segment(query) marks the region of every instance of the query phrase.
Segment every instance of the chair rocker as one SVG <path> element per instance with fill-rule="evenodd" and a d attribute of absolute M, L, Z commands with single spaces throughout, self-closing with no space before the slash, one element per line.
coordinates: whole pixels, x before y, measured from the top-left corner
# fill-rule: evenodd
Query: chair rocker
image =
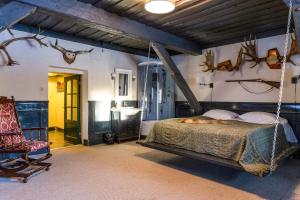
<path fill-rule="evenodd" d="M 48 171 L 51 164 L 43 161 L 51 157 L 50 148 L 48 141 L 48 137 L 47 128 L 36 128 L 22 129 L 18 117 L 16 109 L 15 104 L 14 98 L 10 99 L 0 96 L 0 156 L 6 154 L 11 154 L 22 155 L 17 157 L 0 161 L 0 177 L 15 178 L 21 178 L 24 183 L 28 182 L 28 177 L 42 170 Z M 45 148 L 48 152 L 44 155 L 37 158 L 29 157 L 29 154 L 37 151 Z M 26 139 L 25 134 L 29 132 L 30 139 L 28 140 Z M 42 131 L 44 131 L 44 140 L 42 140 Z M 33 138 L 35 134 L 37 136 L 37 140 Z"/>

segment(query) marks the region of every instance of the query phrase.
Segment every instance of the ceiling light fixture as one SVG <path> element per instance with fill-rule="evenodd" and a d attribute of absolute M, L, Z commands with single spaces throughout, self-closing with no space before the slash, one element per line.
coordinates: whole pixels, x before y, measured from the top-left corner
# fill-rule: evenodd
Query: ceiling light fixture
<path fill-rule="evenodd" d="M 168 13 L 174 10 L 175 8 L 175 2 L 174 4 L 173 0 L 150 0 L 145 4 L 145 8 L 148 12 L 158 14 L 163 14 Z"/>

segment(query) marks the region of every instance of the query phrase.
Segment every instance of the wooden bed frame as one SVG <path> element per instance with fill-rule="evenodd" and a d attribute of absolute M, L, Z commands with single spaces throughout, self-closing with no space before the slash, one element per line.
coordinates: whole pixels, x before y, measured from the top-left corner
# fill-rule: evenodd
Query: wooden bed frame
<path fill-rule="evenodd" d="M 238 162 L 206 154 L 203 154 L 195 152 L 161 144 L 153 142 L 149 143 L 145 143 L 141 141 L 136 142 L 145 147 L 166 152 L 193 159 L 207 162 L 239 170 L 244 170 L 242 166 Z M 252 111 L 259 110 L 259 111 L 275 113 L 277 108 L 277 103 L 270 103 L 248 102 L 199 102 L 203 109 L 203 113 L 211 109 L 224 109 L 232 111 L 241 114 Z M 282 103 L 281 116 L 287 119 L 292 127 L 299 142 L 300 140 L 300 115 L 299 117 L 300 109 L 300 104 L 290 103 Z M 189 117 L 194 115 L 193 111 L 187 102 L 183 101 L 184 102 L 176 102 L 176 118 L 181 117 Z M 286 157 L 295 156 L 296 158 L 300 158 L 300 143 L 294 145 L 297 147 L 293 152 L 292 150 L 288 156 Z M 277 162 L 278 164 L 282 163 L 286 159 L 282 159 Z"/>
<path fill-rule="evenodd" d="M 186 157 L 197 160 L 208 162 L 213 164 L 217 164 L 223 166 L 233 168 L 239 170 L 243 170 L 242 166 L 236 162 L 228 159 L 219 158 L 215 156 L 212 156 L 207 154 L 203 154 L 191 151 L 178 148 L 170 146 L 164 145 L 157 143 L 151 142 L 153 143 L 148 143 L 140 142 L 138 141 L 137 143 L 143 146 L 157 150 L 158 150 Z"/>
<path fill-rule="evenodd" d="M 171 146 L 169 146 L 153 142 L 149 143 L 145 143 L 141 141 L 138 141 L 137 144 L 150 148 L 161 151 L 166 152 L 193 159 L 207 162 L 235 169 L 244 171 L 244 169 L 238 162 L 227 159 L 221 158 L 214 156 L 206 154 L 199 153 Z M 300 147 L 300 145 L 296 144 L 297 148 L 293 151 L 292 151 L 286 156 L 288 157 L 292 156 Z M 281 159 L 277 163 L 281 163 L 286 159 Z"/>

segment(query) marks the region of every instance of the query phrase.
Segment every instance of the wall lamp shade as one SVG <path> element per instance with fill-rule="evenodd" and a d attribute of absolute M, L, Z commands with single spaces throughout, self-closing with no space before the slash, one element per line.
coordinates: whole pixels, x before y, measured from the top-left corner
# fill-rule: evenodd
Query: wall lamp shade
<path fill-rule="evenodd" d="M 156 14 L 163 14 L 171 12 L 175 9 L 175 5 L 173 1 L 171 0 L 150 0 L 145 4 L 145 8 L 148 12 Z"/>
<path fill-rule="evenodd" d="M 114 80 L 116 78 L 117 74 L 118 73 L 112 72 L 111 75 L 111 79 Z"/>

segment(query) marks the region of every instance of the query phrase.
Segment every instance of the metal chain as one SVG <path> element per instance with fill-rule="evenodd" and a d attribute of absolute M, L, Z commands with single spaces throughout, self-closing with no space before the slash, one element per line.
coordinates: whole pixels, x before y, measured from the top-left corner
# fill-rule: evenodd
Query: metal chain
<path fill-rule="evenodd" d="M 275 169 L 276 162 L 275 160 L 276 148 L 278 132 L 278 128 L 280 121 L 280 116 L 282 100 L 283 92 L 283 87 L 285 76 L 286 65 L 287 55 L 289 43 L 289 37 L 290 39 L 289 33 L 291 24 L 292 10 L 293 7 L 292 0 L 289 0 L 289 13 L 288 18 L 287 29 L 285 39 L 285 44 L 283 61 L 282 65 L 281 76 L 279 94 L 278 98 L 277 115 L 276 113 L 275 128 L 274 132 L 273 145 L 271 158 L 270 169 L 270 175 Z"/>
<path fill-rule="evenodd" d="M 151 46 L 151 42 L 149 42 L 148 53 L 147 63 L 146 67 L 146 71 L 143 92 L 142 104 L 140 122 L 139 133 L 138 137 L 138 141 L 140 141 L 141 137 L 142 129 L 143 117 L 144 115 L 146 94 L 148 74 L 149 64 L 150 60 Z"/>

